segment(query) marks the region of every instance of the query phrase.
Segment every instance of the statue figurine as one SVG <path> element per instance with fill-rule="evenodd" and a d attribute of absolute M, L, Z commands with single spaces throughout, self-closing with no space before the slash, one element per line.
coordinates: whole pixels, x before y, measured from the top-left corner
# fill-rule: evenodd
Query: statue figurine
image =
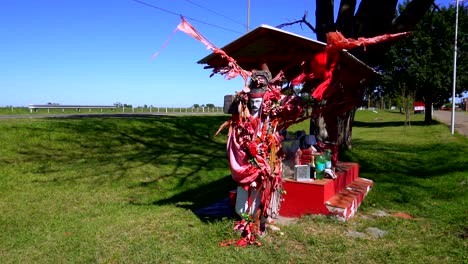
<path fill-rule="evenodd" d="M 259 177 L 247 185 L 239 185 L 237 189 L 237 194 L 235 210 L 240 217 L 245 217 L 245 215 L 249 215 L 255 218 L 256 225 L 258 228 L 258 234 L 261 235 L 264 233 L 267 219 L 264 214 L 265 209 L 262 201 L 263 189 L 261 177 Z M 265 93 L 267 91 L 269 82 L 271 79 L 271 73 L 266 70 L 253 70 L 249 85 L 248 100 L 247 106 L 250 116 L 248 119 L 252 125 L 253 129 L 257 132 L 252 135 L 252 142 L 255 142 L 255 138 L 259 136 L 265 120 L 263 120 L 262 113 L 262 106 Z"/>

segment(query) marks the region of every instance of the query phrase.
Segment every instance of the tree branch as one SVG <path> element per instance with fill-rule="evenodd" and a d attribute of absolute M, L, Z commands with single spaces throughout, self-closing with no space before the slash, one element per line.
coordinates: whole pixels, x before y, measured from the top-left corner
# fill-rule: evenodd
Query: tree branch
<path fill-rule="evenodd" d="M 411 31 L 415 26 L 423 17 L 425 13 L 429 10 L 432 5 L 435 5 L 434 0 L 414 0 L 409 2 L 401 14 L 395 20 L 392 25 L 391 32 L 398 32 Z"/>
<path fill-rule="evenodd" d="M 301 28 L 303 23 L 309 27 L 314 33 L 316 33 L 316 29 L 315 28 L 311 23 L 307 21 L 307 17 L 308 13 L 307 11 L 304 11 L 304 13 L 303 17 L 299 20 L 297 20 L 293 22 L 284 23 L 277 26 L 275 27 L 278 28 L 282 28 L 288 26 L 290 26 L 296 24 L 300 24 Z"/>

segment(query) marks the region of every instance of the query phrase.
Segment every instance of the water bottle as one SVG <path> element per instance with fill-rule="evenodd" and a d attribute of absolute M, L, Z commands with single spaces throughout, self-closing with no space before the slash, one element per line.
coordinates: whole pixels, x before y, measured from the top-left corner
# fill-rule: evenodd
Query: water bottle
<path fill-rule="evenodd" d="M 316 171 L 316 178 L 319 179 L 323 179 L 324 177 L 324 171 L 326 167 L 326 163 L 325 159 L 323 155 L 318 155 L 316 159 L 315 165 Z"/>
<path fill-rule="evenodd" d="M 330 149 L 326 149 L 324 157 L 326 162 L 326 169 L 330 169 L 331 171 L 332 167 L 332 153 Z"/>

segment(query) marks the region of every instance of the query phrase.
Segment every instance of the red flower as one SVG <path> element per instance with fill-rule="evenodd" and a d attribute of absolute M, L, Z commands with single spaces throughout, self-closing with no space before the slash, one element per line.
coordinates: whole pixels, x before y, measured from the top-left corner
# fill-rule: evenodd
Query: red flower
<path fill-rule="evenodd" d="M 242 127 L 245 133 L 249 135 L 253 135 L 255 132 L 255 131 L 251 123 L 252 122 L 243 122 L 242 125 Z"/>
<path fill-rule="evenodd" d="M 253 142 L 249 142 L 248 145 L 249 143 L 248 147 L 249 151 L 253 158 L 254 157 L 258 155 L 257 147 L 255 143 Z"/>

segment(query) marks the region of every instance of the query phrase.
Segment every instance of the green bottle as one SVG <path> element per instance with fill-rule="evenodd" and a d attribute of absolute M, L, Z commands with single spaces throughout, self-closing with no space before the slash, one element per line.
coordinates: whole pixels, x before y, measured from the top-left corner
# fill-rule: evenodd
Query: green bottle
<path fill-rule="evenodd" d="M 318 179 L 323 179 L 324 177 L 324 171 L 326 167 L 326 161 L 323 155 L 318 155 L 315 161 L 316 177 Z"/>

